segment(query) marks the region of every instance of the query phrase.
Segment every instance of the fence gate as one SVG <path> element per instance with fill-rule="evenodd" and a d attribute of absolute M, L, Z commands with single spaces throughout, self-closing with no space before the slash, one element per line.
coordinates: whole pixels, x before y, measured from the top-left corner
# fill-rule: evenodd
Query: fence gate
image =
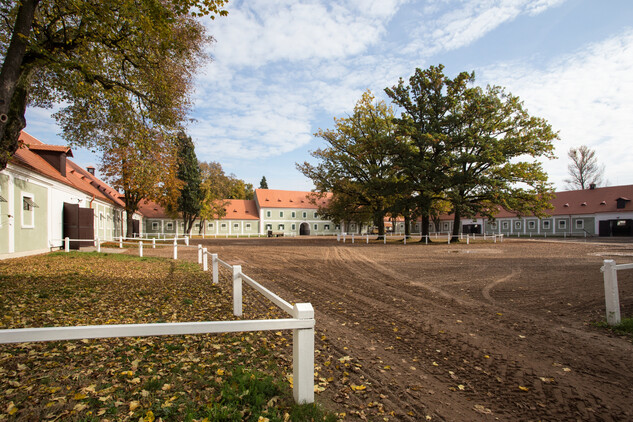
<path fill-rule="evenodd" d="M 94 210 L 90 208 L 82 208 L 77 204 L 64 203 L 63 208 L 63 238 L 67 237 L 71 239 L 90 239 L 90 241 L 70 241 L 70 249 L 78 249 L 82 246 L 92 246 L 94 237 Z"/>

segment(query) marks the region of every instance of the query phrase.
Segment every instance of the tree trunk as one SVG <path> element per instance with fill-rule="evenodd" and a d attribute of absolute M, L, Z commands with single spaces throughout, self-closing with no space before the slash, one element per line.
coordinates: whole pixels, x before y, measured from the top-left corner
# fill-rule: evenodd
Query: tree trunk
<path fill-rule="evenodd" d="M 18 148 L 18 142 L 19 134 L 26 124 L 24 116 L 28 94 L 28 72 L 23 67 L 23 62 L 26 51 L 28 38 L 39 0 L 23 0 L 18 10 L 12 36 L 0 74 L 0 170 L 6 168 L 8 162 Z"/>
<path fill-rule="evenodd" d="M 429 223 L 430 219 L 428 214 L 423 214 L 421 217 L 421 230 L 422 236 L 420 242 L 426 243 L 427 241 L 426 237 L 424 237 L 429 235 Z M 431 242 L 430 237 L 428 240 L 429 244 Z"/>
<path fill-rule="evenodd" d="M 133 228 L 133 216 L 134 212 L 131 212 L 126 210 L 126 222 L 127 228 L 126 237 L 134 237 Z"/>
<path fill-rule="evenodd" d="M 378 227 L 378 240 L 383 240 L 385 233 L 384 216 L 380 215 L 382 216 L 375 216 L 374 221 L 374 225 Z"/>
<path fill-rule="evenodd" d="M 411 219 L 409 215 L 405 215 L 404 217 L 405 221 L 405 236 L 406 238 L 410 238 L 410 225 Z"/>
<path fill-rule="evenodd" d="M 451 243 L 455 242 L 459 242 L 459 235 L 461 220 L 461 215 L 460 211 L 456 209 L 454 215 L 454 219 L 453 228 L 452 232 Z"/>

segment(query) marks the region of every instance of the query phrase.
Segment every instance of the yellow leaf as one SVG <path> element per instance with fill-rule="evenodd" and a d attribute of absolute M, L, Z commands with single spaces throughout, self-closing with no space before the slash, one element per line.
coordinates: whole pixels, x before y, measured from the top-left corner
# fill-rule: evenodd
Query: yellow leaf
<path fill-rule="evenodd" d="M 259 422 L 269 422 L 269 418 L 263 417 L 264 416 L 259 416 L 258 421 Z"/>
<path fill-rule="evenodd" d="M 436 362 L 432 362 L 432 365 L 435 366 L 439 366 Z"/>
<path fill-rule="evenodd" d="M 12 400 L 7 407 L 7 413 L 10 415 L 14 415 L 16 412 L 17 414 L 18 409 L 14 404 Z"/>
<path fill-rule="evenodd" d="M 136 409 L 140 406 L 140 403 L 137 401 L 131 401 L 129 404 L 129 409 L 130 411 L 134 411 Z"/>
<path fill-rule="evenodd" d="M 216 374 L 222 376 L 220 375 L 224 375 L 225 371 L 222 369 L 218 369 L 216 372 Z"/>
<path fill-rule="evenodd" d="M 362 391 L 366 389 L 366 386 L 362 385 L 355 385 L 353 384 L 349 387 L 354 391 Z"/>
<path fill-rule="evenodd" d="M 390 370 L 391 368 L 391 366 L 389 365 L 387 365 L 385 366 L 384 367 L 385 370 Z"/>
<path fill-rule="evenodd" d="M 489 359 L 491 357 L 488 355 L 484 355 L 485 360 L 486 359 Z"/>
<path fill-rule="evenodd" d="M 496 315 L 501 316 L 504 314 L 497 312 Z"/>
<path fill-rule="evenodd" d="M 83 410 L 88 407 L 88 405 L 84 403 L 79 403 L 74 406 L 73 410 L 77 412 L 81 412 Z"/>
<path fill-rule="evenodd" d="M 464 390 L 465 388 L 465 386 L 460 384 L 459 386 L 458 384 L 458 389 L 460 390 Z"/>
<path fill-rule="evenodd" d="M 567 367 L 566 367 L 562 369 L 564 370 L 562 371 L 567 372 L 571 372 L 571 369 Z"/>
<path fill-rule="evenodd" d="M 88 397 L 86 394 L 82 393 L 76 393 L 73 398 L 75 399 L 73 400 L 82 400 Z"/>
<path fill-rule="evenodd" d="M 146 414 L 144 418 L 143 417 L 143 422 L 154 422 L 155 418 L 155 417 L 152 411 L 150 409 Z"/>
<path fill-rule="evenodd" d="M 550 377 L 541 377 L 539 378 L 542 382 L 547 383 L 551 383 L 555 381 L 555 379 Z"/>
<path fill-rule="evenodd" d="M 524 386 L 519 386 L 518 388 L 522 391 L 529 391 L 529 388 Z"/>
<path fill-rule="evenodd" d="M 135 384 L 139 384 L 141 381 L 139 377 L 136 377 L 132 379 L 127 381 L 128 383 Z"/>

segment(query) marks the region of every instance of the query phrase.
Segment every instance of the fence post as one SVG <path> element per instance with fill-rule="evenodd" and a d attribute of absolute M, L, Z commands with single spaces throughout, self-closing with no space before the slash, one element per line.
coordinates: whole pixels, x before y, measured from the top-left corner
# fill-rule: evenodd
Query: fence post
<path fill-rule="evenodd" d="M 387 232 L 386 234 L 386 231 L 383 235 L 383 244 L 386 245 Z"/>
<path fill-rule="evenodd" d="M 184 237 L 185 241 L 185 245 L 188 246 L 189 246 L 189 237 L 187 236 Z"/>
<path fill-rule="evenodd" d="M 139 241 L 139 257 L 143 257 L 143 242 L 141 241 Z"/>
<path fill-rule="evenodd" d="M 354 244 L 354 233 L 352 233 L 352 244 Z"/>
<path fill-rule="evenodd" d="M 216 254 L 211 254 L 212 264 L 212 270 L 213 284 L 218 284 L 219 280 L 218 273 L 218 255 Z"/>
<path fill-rule="evenodd" d="M 155 249 L 156 245 L 156 240 L 154 237 L 152 240 L 152 248 Z"/>
<path fill-rule="evenodd" d="M 69 243 L 70 241 L 69 237 L 65 237 L 65 252 L 69 252 L 70 248 L 69 245 L 70 247 Z"/>
<path fill-rule="evenodd" d="M 604 264 L 601 270 L 604 275 L 604 282 L 605 298 L 607 322 L 610 325 L 618 325 L 621 321 L 620 308 L 616 264 L 614 260 L 604 260 Z"/>
<path fill-rule="evenodd" d="M 242 316 L 242 284 L 241 269 L 241 265 L 235 265 L 231 268 L 233 268 L 233 312 L 235 316 Z"/>
<path fill-rule="evenodd" d="M 101 249 L 100 240 L 97 236 L 96 241 L 96 250 L 99 254 L 101 251 Z"/>
<path fill-rule="evenodd" d="M 202 252 L 203 256 L 203 271 L 208 271 L 208 253 L 207 248 L 203 248 Z"/>
<path fill-rule="evenodd" d="M 447 236 L 447 244 L 449 244 L 450 246 L 451 241 L 451 237 L 450 232 Z"/>
<path fill-rule="evenodd" d="M 428 245 L 429 235 L 426 235 L 425 238 L 425 245 Z"/>
<path fill-rule="evenodd" d="M 405 233 L 404 238 L 404 245 L 406 245 L 407 237 Z"/>
<path fill-rule="evenodd" d="M 346 241 L 346 234 L 343 234 L 343 243 L 347 242 Z"/>
<path fill-rule="evenodd" d="M 176 260 L 177 260 L 177 240 L 178 239 L 174 238 L 173 249 L 173 259 Z"/>
<path fill-rule="evenodd" d="M 293 395 L 296 403 L 301 404 L 314 402 L 314 328 L 306 329 L 293 329 Z M 294 305 L 293 313 L 295 318 L 300 319 L 314 319 L 314 311 L 311 303 L 299 303 Z"/>
<path fill-rule="evenodd" d="M 367 236 L 366 238 L 366 242 L 368 245 L 369 241 L 369 233 L 367 233 L 366 236 Z"/>
<path fill-rule="evenodd" d="M 123 248 L 123 238 L 121 235 L 119 238 L 119 247 L 120 249 Z"/>
<path fill-rule="evenodd" d="M 202 256 L 203 252 L 202 249 L 202 245 L 200 244 L 198 244 L 198 264 L 202 264 Z"/>
<path fill-rule="evenodd" d="M 468 246 L 469 244 L 469 239 L 470 237 L 468 233 L 467 235 L 466 242 Z"/>

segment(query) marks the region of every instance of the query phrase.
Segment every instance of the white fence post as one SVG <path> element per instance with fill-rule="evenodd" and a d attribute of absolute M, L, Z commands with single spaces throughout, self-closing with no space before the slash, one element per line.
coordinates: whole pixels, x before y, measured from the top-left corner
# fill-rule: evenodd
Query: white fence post
<path fill-rule="evenodd" d="M 96 250 L 99 254 L 101 251 L 101 243 L 99 238 L 97 236 L 96 241 Z"/>
<path fill-rule="evenodd" d="M 156 245 L 156 240 L 154 237 L 152 240 L 152 249 L 155 249 Z"/>
<path fill-rule="evenodd" d="M 235 265 L 231 268 L 233 268 L 233 312 L 235 316 L 242 316 L 242 284 L 241 269 L 241 265 Z"/>
<path fill-rule="evenodd" d="M 143 257 L 143 242 L 141 241 L 139 241 L 139 257 Z"/>
<path fill-rule="evenodd" d="M 296 403 L 301 404 L 314 402 L 314 328 L 306 329 L 293 329 L 293 395 Z M 299 303 L 294 305 L 293 313 L 295 318 L 300 319 L 314 319 L 314 311 L 311 303 Z"/>
<path fill-rule="evenodd" d="M 212 262 L 212 270 L 213 284 L 218 284 L 219 280 L 218 273 L 218 255 L 216 254 L 211 254 Z"/>
<path fill-rule="evenodd" d="M 119 238 L 119 247 L 120 249 L 123 248 L 123 238 L 121 235 Z"/>
<path fill-rule="evenodd" d="M 69 243 L 70 241 L 69 237 L 65 237 L 65 252 L 69 252 L 70 251 L 70 247 Z"/>
<path fill-rule="evenodd" d="M 404 236 L 404 245 L 406 245 L 407 239 L 406 233 Z"/>
<path fill-rule="evenodd" d="M 200 244 L 198 244 L 198 264 L 202 264 L 202 256 L 203 252 L 202 249 L 202 245 Z"/>
<path fill-rule="evenodd" d="M 468 233 L 467 235 L 466 242 L 468 246 L 469 244 L 469 239 L 470 237 Z"/>
<path fill-rule="evenodd" d="M 178 239 L 174 238 L 173 249 L 173 259 L 176 260 L 177 260 L 177 240 Z"/>
<path fill-rule="evenodd" d="M 428 245 L 429 235 L 426 235 L 425 238 L 425 245 Z"/>
<path fill-rule="evenodd" d="M 343 234 L 343 243 L 347 242 L 346 241 L 346 234 Z"/>
<path fill-rule="evenodd" d="M 616 264 L 614 260 L 604 260 L 604 264 L 601 270 L 604 274 L 604 282 L 605 298 L 607 322 L 610 325 L 618 325 L 621 321 L 620 308 Z"/>
<path fill-rule="evenodd" d="M 184 237 L 185 241 L 185 245 L 188 246 L 189 246 L 189 237 L 187 236 Z"/>
<path fill-rule="evenodd" d="M 354 233 L 352 233 L 352 244 L 354 244 Z"/>
<path fill-rule="evenodd" d="M 208 271 L 208 253 L 207 248 L 203 248 L 202 252 L 203 256 L 203 262 L 202 260 L 203 266 L 203 271 Z"/>
<path fill-rule="evenodd" d="M 340 242 L 340 234 L 338 233 L 336 234 L 337 238 L 337 242 Z"/>
<path fill-rule="evenodd" d="M 387 235 L 385 232 L 383 235 L 383 244 L 386 245 L 386 241 Z"/>

